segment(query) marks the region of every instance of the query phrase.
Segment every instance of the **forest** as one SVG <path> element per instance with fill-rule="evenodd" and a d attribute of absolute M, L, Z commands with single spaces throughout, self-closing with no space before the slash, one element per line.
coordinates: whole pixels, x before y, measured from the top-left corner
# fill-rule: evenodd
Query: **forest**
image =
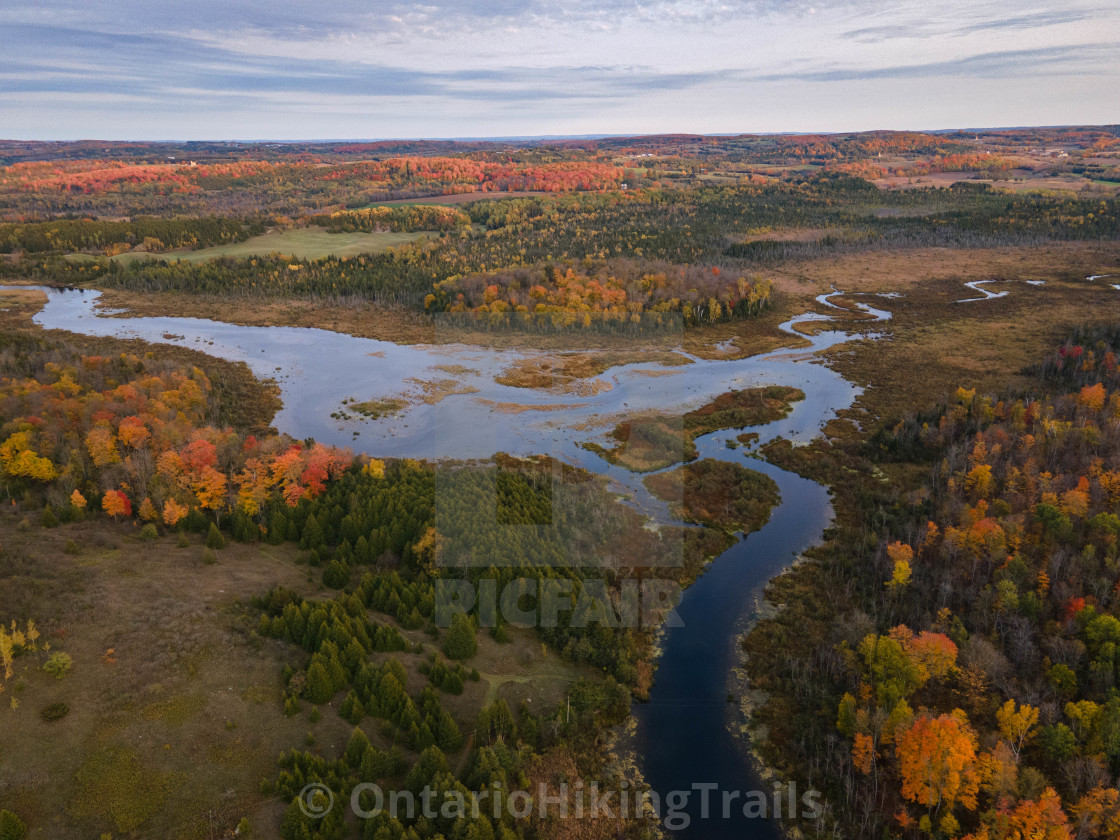
<path fill-rule="evenodd" d="M 786 261 L 874 252 L 900 252 L 919 247 L 1028 247 L 1050 242 L 1107 242 L 1120 234 L 1120 206 L 1116 199 L 1000 193 L 984 185 L 885 192 L 861 179 L 830 174 L 770 184 L 611 192 L 573 192 L 556 196 L 474 201 L 457 210 L 440 207 L 377 208 L 311 217 L 310 222 L 338 231 L 442 229 L 417 242 L 362 256 L 301 259 L 275 254 L 194 262 L 159 258 L 122 262 L 107 256 L 78 262 L 61 253 L 71 246 L 103 240 L 112 251 L 116 243 L 158 238 L 147 221 L 107 224 L 98 222 L 40 223 L 10 227 L 8 242 L 25 248 L 22 258 L 0 261 L 0 278 L 66 286 L 97 286 L 136 294 L 173 293 L 234 300 L 302 300 L 328 304 L 370 303 L 469 321 L 485 329 L 645 331 L 677 325 L 753 318 L 772 301 L 766 271 Z M 259 230 L 260 223 L 211 220 L 176 223 L 159 240 L 161 245 L 237 240 Z M 772 239 L 766 232 L 786 228 L 822 232 L 819 236 Z M 54 241 L 63 247 L 43 250 Z"/>
<path fill-rule="evenodd" d="M 1116 580 L 1120 501 L 1120 397 L 1117 361 L 1120 333 L 1100 329 L 1080 331 L 1035 366 L 1033 386 L 1027 392 L 984 395 L 962 387 L 948 403 L 883 431 L 862 447 L 822 447 L 815 463 L 777 447 L 770 456 L 811 472 L 847 468 L 844 523 L 805 567 L 776 582 L 774 596 L 789 600 L 781 616 L 763 622 L 744 639 L 752 679 L 772 697 L 757 715 L 769 725 L 765 754 L 788 768 L 803 770 L 829 791 L 832 811 L 816 829 L 844 826 L 850 834 L 987 838 L 1110 838 L 1120 826 L 1120 804 L 1113 781 L 1120 766 L 1120 703 L 1116 696 Z M 876 465 L 920 464 L 929 478 L 894 499 L 866 475 Z"/>

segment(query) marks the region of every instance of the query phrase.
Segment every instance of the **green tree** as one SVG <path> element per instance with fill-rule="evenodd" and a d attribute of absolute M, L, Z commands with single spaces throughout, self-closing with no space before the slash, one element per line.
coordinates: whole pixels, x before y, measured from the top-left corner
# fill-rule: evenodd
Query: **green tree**
<path fill-rule="evenodd" d="M 308 701 L 314 704 L 321 704 L 330 700 L 334 693 L 334 685 L 326 668 L 319 662 L 314 662 L 307 672 L 307 684 L 304 695 Z"/>
<path fill-rule="evenodd" d="M 477 637 L 475 627 L 469 616 L 459 612 L 453 616 L 451 625 L 447 632 L 444 642 L 443 651 L 450 659 L 464 660 L 473 656 L 477 650 Z"/>
<path fill-rule="evenodd" d="M 370 746 L 370 742 L 362 729 L 356 727 L 353 732 L 345 750 L 345 759 L 348 765 L 352 768 L 357 768 L 360 764 L 366 752 Z"/>
<path fill-rule="evenodd" d="M 209 529 L 206 541 L 206 546 L 211 549 L 221 549 L 225 547 L 225 539 L 220 531 L 214 523 L 210 523 Z"/>
<path fill-rule="evenodd" d="M 325 542 L 323 531 L 319 523 L 314 514 L 310 514 L 304 524 L 302 532 L 302 546 L 308 549 L 317 549 L 322 547 Z"/>
<path fill-rule="evenodd" d="M 323 575 L 323 584 L 335 590 L 343 589 L 349 581 L 349 568 L 346 564 L 342 563 L 337 560 L 332 560 L 325 569 Z"/>

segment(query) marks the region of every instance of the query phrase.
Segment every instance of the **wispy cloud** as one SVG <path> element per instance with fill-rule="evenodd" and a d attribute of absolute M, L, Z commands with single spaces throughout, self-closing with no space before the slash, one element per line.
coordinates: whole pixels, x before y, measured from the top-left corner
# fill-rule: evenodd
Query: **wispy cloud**
<path fill-rule="evenodd" d="M 1106 91 L 1120 85 L 1120 10 L 1093 0 L 1067 0 L 1061 9 L 1043 9 L 1026 0 L 789 0 L 426 0 L 416 4 L 387 0 L 290 0 L 271 6 L 225 0 L 11 0 L 0 7 L 4 47 L 0 54 L 0 132 L 20 136 L 124 135 L 197 136 L 252 130 L 255 136 L 291 136 L 292 126 L 313 136 L 356 136 L 603 132 L 772 130 L 839 127 L 927 126 L 939 123 L 1046 122 L 1115 119 Z M 871 84 L 892 92 L 889 97 L 868 96 Z M 949 80 L 932 89 L 929 79 Z"/>
<path fill-rule="evenodd" d="M 985 32 L 1013 32 L 1017 30 L 1034 30 L 1071 23 L 1077 23 L 1108 16 L 1109 9 L 1073 9 L 1041 11 L 1026 14 L 998 14 L 994 17 L 982 16 L 972 20 L 927 20 L 902 24 L 884 25 L 858 28 L 843 33 L 844 38 L 867 44 L 873 44 L 896 39 L 920 39 L 932 37 L 956 37 Z"/>
<path fill-rule="evenodd" d="M 1004 79 L 1089 73 L 1104 59 L 1114 55 L 1119 45 L 1114 43 L 992 52 L 957 59 L 913 64 L 899 64 L 875 68 L 837 67 L 788 73 L 772 73 L 746 76 L 751 80 L 772 82 L 792 80 L 806 82 L 833 82 L 894 79 L 927 79 L 941 77 L 954 77 L 984 79 Z"/>

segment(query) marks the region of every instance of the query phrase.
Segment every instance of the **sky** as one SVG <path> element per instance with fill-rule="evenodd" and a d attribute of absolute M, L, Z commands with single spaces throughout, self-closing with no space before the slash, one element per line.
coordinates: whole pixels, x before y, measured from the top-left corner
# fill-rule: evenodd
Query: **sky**
<path fill-rule="evenodd" d="M 1120 123 L 1120 1 L 1066 0 L 1042 4 L 1020 0 L 675 0 L 430 0 L 422 3 L 334 0 L 6 0 L 0 6 L 0 137 L 11 139 L 257 140 L 435 138 L 608 134 L 805 132 Z"/>

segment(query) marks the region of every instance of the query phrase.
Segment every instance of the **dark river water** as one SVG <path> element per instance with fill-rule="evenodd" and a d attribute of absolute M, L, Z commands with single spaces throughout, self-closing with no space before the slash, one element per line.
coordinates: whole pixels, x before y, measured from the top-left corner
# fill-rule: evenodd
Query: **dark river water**
<path fill-rule="evenodd" d="M 400 345 L 315 329 L 241 326 L 193 318 L 115 318 L 97 309 L 97 291 L 44 289 L 49 301 L 34 320 L 43 327 L 93 335 L 109 335 L 191 347 L 227 359 L 246 362 L 258 376 L 276 378 L 285 404 L 273 422 L 280 431 L 382 457 L 487 458 L 500 451 L 517 455 L 548 454 L 608 477 L 619 494 L 656 521 L 670 521 L 666 506 L 649 495 L 638 476 L 610 465 L 578 444 L 602 439 L 622 415 L 647 409 L 684 413 L 727 391 L 769 384 L 797 386 L 807 395 L 786 418 L 753 429 L 763 442 L 778 437 L 806 443 L 839 411 L 849 406 L 860 391 L 815 358 L 817 353 L 853 337 L 836 329 L 819 332 L 806 350 L 782 350 L 741 360 L 701 360 L 673 368 L 647 362 L 615 367 L 596 378 L 584 394 L 561 394 L 499 385 L 493 377 L 534 352 L 455 345 Z M 774 479 L 782 498 L 765 527 L 741 540 L 716 559 L 687 591 L 677 609 L 682 624 L 664 631 L 655 683 L 648 703 L 635 704 L 638 749 L 646 781 L 663 797 L 673 791 L 691 792 L 672 836 L 706 840 L 777 837 L 775 823 L 742 815 L 745 792 L 732 801 L 731 818 L 723 818 L 723 792 L 763 790 L 772 803 L 773 789 L 760 783 L 745 757 L 744 742 L 730 733 L 733 706 L 727 700 L 731 670 L 738 663 L 736 644 L 766 583 L 819 539 L 833 516 L 826 488 L 725 445 L 743 430 L 716 432 L 696 440 L 701 457 L 739 462 Z M 403 399 L 409 406 L 397 416 L 370 421 L 338 416 L 344 400 Z M 437 382 L 460 391 L 433 403 L 423 400 Z M 856 305 L 881 321 L 890 315 L 864 303 Z M 709 784 L 709 817 L 703 819 L 701 790 Z M 827 320 L 827 315 L 801 315 L 793 321 Z M 829 308 L 831 294 L 817 299 Z"/>

